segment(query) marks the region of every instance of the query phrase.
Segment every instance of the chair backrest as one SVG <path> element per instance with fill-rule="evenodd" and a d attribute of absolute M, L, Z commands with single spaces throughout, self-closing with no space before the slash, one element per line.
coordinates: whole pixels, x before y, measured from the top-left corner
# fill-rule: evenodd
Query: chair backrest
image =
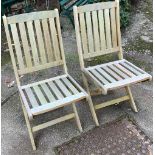
<path fill-rule="evenodd" d="M 78 50 L 80 58 L 80 62 L 82 66 L 83 68 L 84 66 L 84 60 L 90 58 L 98 56 L 115 52 L 119 52 L 119 58 L 122 58 L 121 40 L 120 27 L 119 6 L 119 1 L 112 1 L 108 2 L 96 3 L 78 7 L 74 6 L 74 15 L 75 25 L 76 35 Z"/>
<path fill-rule="evenodd" d="M 50 11 L 45 11 L 28 13 L 9 17 L 3 16 L 4 25 L 11 57 L 14 69 L 17 78 L 20 74 L 21 75 L 44 69 L 50 68 L 56 66 L 63 65 L 64 67 L 65 72 L 67 72 L 66 64 L 65 60 L 63 47 L 61 33 L 59 18 L 59 14 L 57 9 Z M 18 80 L 17 83 L 19 84 Z"/>

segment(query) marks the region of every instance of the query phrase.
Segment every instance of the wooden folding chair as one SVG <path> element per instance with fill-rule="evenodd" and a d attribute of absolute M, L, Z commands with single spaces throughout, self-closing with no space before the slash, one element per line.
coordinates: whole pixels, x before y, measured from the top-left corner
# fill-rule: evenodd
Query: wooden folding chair
<path fill-rule="evenodd" d="M 83 81 L 89 95 L 90 95 L 90 87 L 87 79 L 89 79 L 101 90 L 102 94 L 107 94 L 108 90 L 112 90 L 120 88 L 124 86 L 127 92 L 127 95 L 110 101 L 105 102 L 100 104 L 94 105 L 93 104 L 91 97 L 88 100 L 92 113 L 96 125 L 99 125 L 97 117 L 95 111 L 101 108 L 116 104 L 126 100 L 130 100 L 131 106 L 135 112 L 137 112 L 137 108 L 135 103 L 129 86 L 134 83 L 152 79 L 150 75 L 123 58 L 121 43 L 120 23 L 119 8 L 119 0 L 116 0 L 112 2 L 106 2 L 91 4 L 83 6 L 78 7 L 74 6 L 74 15 L 76 34 L 77 43 L 78 51 L 80 62 L 81 69 L 83 73 Z M 118 54 L 118 58 L 119 60 L 111 62 L 90 67 L 86 67 L 86 60 L 99 56 L 109 54 L 114 52 Z"/>
<path fill-rule="evenodd" d="M 82 128 L 75 104 L 76 102 L 85 98 L 88 96 L 87 94 L 73 78 L 68 74 L 65 59 L 64 51 L 63 47 L 60 27 L 58 9 L 49 11 L 36 12 L 18 15 L 10 17 L 3 16 L 4 25 L 8 43 L 13 66 L 15 74 L 18 87 L 23 110 L 33 149 L 36 150 L 36 147 L 33 136 L 33 133 L 37 131 L 60 122 L 75 118 L 79 129 L 82 132 Z M 46 69 L 60 65 L 63 66 L 64 74 L 59 76 L 26 85 L 21 85 L 21 81 L 18 76 L 41 70 Z M 30 121 L 38 115 L 60 108 L 71 104 L 74 112 L 72 113 L 48 122 L 32 127 L 31 126 Z"/>

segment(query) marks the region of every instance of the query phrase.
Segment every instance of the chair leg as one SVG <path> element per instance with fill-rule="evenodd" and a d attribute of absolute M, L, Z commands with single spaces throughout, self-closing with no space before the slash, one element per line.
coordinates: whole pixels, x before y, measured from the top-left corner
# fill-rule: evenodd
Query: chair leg
<path fill-rule="evenodd" d="M 131 90 L 129 86 L 126 86 L 125 88 L 130 98 L 130 104 L 134 112 L 138 112 L 136 105 L 133 98 Z"/>
<path fill-rule="evenodd" d="M 95 120 L 96 126 L 99 126 L 98 118 L 97 117 L 94 106 L 92 101 L 90 92 L 87 80 L 83 74 L 82 75 L 84 84 L 86 88 L 87 92 L 89 96 L 87 97 L 87 101 L 89 104 L 90 109 L 93 117 L 94 122 Z"/>
<path fill-rule="evenodd" d="M 33 137 L 32 129 L 31 129 L 30 122 L 29 122 L 29 118 L 28 119 L 27 113 L 24 106 L 23 103 L 22 104 L 23 113 L 24 113 L 25 121 L 26 121 L 26 125 L 27 125 L 28 131 L 29 132 L 30 140 L 31 140 L 32 148 L 33 148 L 33 150 L 36 150 L 36 145 L 35 146 L 34 137 Z M 21 101 L 22 102 L 22 101 Z"/>
<path fill-rule="evenodd" d="M 78 127 L 81 133 L 83 131 L 79 117 L 75 103 L 72 104 L 72 105 L 74 113 L 75 113 L 76 122 Z"/>

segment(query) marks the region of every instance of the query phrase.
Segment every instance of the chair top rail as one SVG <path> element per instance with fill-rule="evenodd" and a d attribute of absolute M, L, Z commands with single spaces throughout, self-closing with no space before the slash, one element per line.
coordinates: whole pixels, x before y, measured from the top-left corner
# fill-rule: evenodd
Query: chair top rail
<path fill-rule="evenodd" d="M 92 4 L 88 4 L 86 5 L 80 6 L 77 8 L 77 12 L 80 13 L 94 11 L 99 10 L 108 9 L 112 8 L 117 7 L 117 3 L 115 1 L 113 2 L 104 2 Z"/>
<path fill-rule="evenodd" d="M 12 16 L 8 17 L 7 18 L 7 23 L 9 24 L 13 24 L 25 22 L 36 20 L 42 19 L 53 18 L 57 16 L 57 14 L 56 10 L 49 10 L 51 11 L 46 11 L 34 12 L 28 13 L 17 15 Z"/>

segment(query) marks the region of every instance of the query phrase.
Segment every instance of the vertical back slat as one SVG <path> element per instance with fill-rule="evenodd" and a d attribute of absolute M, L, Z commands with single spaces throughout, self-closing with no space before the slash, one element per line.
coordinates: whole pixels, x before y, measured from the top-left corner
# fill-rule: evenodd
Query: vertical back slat
<path fill-rule="evenodd" d="M 19 28 L 22 42 L 24 53 L 25 58 L 26 62 L 26 66 L 29 68 L 30 67 L 32 67 L 32 61 L 30 52 L 30 48 L 28 42 L 27 36 L 26 32 L 25 25 L 24 23 L 19 23 Z"/>
<path fill-rule="evenodd" d="M 34 64 L 35 65 L 39 65 L 39 59 L 37 47 L 35 37 L 33 26 L 32 21 L 28 21 L 27 23 L 27 27 L 29 36 L 30 43 L 31 45 L 32 53 Z"/>
<path fill-rule="evenodd" d="M 60 52 L 59 44 L 57 36 L 58 35 L 56 31 L 55 22 L 53 18 L 49 19 L 51 34 L 52 40 L 54 51 L 55 56 L 56 60 L 60 60 L 61 59 Z"/>
<path fill-rule="evenodd" d="M 86 25 L 85 20 L 84 13 L 80 13 L 79 16 L 80 24 L 81 32 L 81 36 L 82 42 L 83 52 L 87 54 L 88 52 L 88 43 L 86 29 Z"/>
<path fill-rule="evenodd" d="M 45 41 L 47 56 L 48 54 L 48 59 L 49 63 L 50 61 L 54 61 L 54 57 L 52 47 L 50 36 L 49 31 L 47 20 L 48 19 L 43 19 L 42 22 L 43 29 Z"/>
<path fill-rule="evenodd" d="M 99 37 L 98 24 L 97 11 L 93 11 L 92 14 L 93 27 L 94 39 L 95 47 L 95 51 L 98 51 L 96 52 L 100 51 L 100 44 Z"/>
<path fill-rule="evenodd" d="M 117 29 L 117 33 L 118 45 L 120 49 L 118 55 L 119 59 L 123 59 L 123 54 L 121 44 L 122 44 L 121 41 L 121 37 L 120 24 L 120 13 L 119 9 L 120 11 L 119 6 L 119 0 L 115 0 L 117 5 L 116 10 L 116 21 Z"/>
<path fill-rule="evenodd" d="M 11 26 L 10 24 L 11 28 L 13 39 L 15 46 L 15 48 L 17 52 L 16 53 L 19 66 L 19 69 L 23 69 L 25 67 L 24 64 L 24 59 L 23 59 L 21 47 L 18 34 L 16 24 L 11 24 Z"/>
<path fill-rule="evenodd" d="M 107 47 L 108 49 L 112 48 L 111 41 L 111 37 L 110 24 L 109 11 L 109 9 L 105 9 L 104 12 L 105 22 L 106 36 Z"/>
<path fill-rule="evenodd" d="M 94 44 L 93 37 L 92 28 L 92 24 L 90 12 L 86 12 L 86 16 L 87 30 L 88 39 L 89 53 L 93 53 L 94 51 Z"/>
<path fill-rule="evenodd" d="M 110 10 L 111 23 L 112 37 L 112 41 L 113 47 L 117 47 L 117 40 L 116 27 L 116 17 L 115 8 L 113 8 L 111 9 Z"/>
<path fill-rule="evenodd" d="M 65 73 L 67 73 L 67 69 L 65 57 L 63 44 L 62 39 L 61 31 L 60 22 L 58 9 L 55 9 L 56 13 L 56 27 L 58 34 L 58 38 L 60 47 L 61 55 L 63 62 L 63 66 Z"/>
<path fill-rule="evenodd" d="M 41 62 L 42 64 L 47 63 L 46 52 L 45 51 L 45 47 L 43 39 L 43 34 L 41 28 L 40 20 L 35 20 L 34 22 L 35 26 L 37 39 L 38 43 L 39 50 L 40 52 Z"/>
<path fill-rule="evenodd" d="M 105 26 L 103 14 L 103 10 L 99 10 L 98 13 L 99 24 L 100 36 L 101 46 L 101 50 L 102 50 L 106 49 L 106 45 L 105 34 L 105 28 L 104 24 Z"/>

